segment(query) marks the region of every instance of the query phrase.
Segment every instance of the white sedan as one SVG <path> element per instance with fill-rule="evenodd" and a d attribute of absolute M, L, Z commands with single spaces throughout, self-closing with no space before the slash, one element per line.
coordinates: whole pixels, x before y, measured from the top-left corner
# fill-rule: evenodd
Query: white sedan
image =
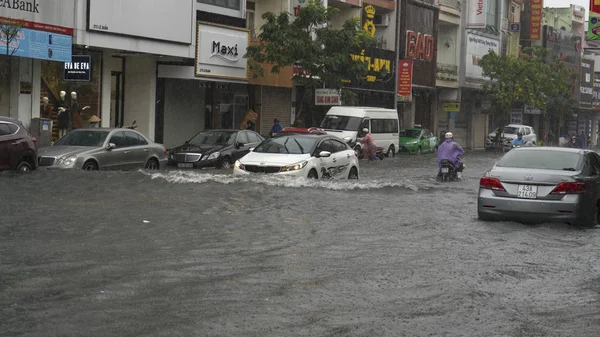
<path fill-rule="evenodd" d="M 337 138 L 327 135 L 305 134 L 284 134 L 266 140 L 234 164 L 234 175 L 270 174 L 288 176 L 295 176 L 316 179 L 326 178 L 341 179 L 359 179 L 359 162 L 354 151 L 348 145 Z"/>

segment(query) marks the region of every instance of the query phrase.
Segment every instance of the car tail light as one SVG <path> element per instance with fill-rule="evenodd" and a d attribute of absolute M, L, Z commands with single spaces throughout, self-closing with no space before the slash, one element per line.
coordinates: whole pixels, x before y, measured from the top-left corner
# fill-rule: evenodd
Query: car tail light
<path fill-rule="evenodd" d="M 166 148 L 163 148 L 163 152 L 165 157 L 169 156 L 168 155 L 168 152 Z"/>
<path fill-rule="evenodd" d="M 562 182 L 550 193 L 553 194 L 565 195 L 568 194 L 578 194 L 583 193 L 586 191 L 586 187 L 585 183 L 579 182 Z"/>
<path fill-rule="evenodd" d="M 497 178 L 483 177 L 480 180 L 480 188 L 494 190 L 501 191 L 505 191 L 505 189 L 502 184 Z"/>

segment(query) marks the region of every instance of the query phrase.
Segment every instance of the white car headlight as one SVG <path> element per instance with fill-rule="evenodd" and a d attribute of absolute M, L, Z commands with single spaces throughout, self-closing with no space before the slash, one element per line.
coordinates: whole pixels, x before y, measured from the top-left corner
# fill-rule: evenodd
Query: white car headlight
<path fill-rule="evenodd" d="M 287 166 L 282 167 L 281 171 L 284 172 L 295 171 L 300 170 L 307 166 L 308 162 L 309 161 L 303 161 L 303 162 Z"/>
<path fill-rule="evenodd" d="M 238 160 L 238 162 L 237 160 L 234 164 L 234 167 L 242 170 L 245 170 L 245 168 L 243 164 Z"/>
<path fill-rule="evenodd" d="M 216 159 L 220 156 L 220 152 L 215 152 L 211 154 L 210 154 L 207 159 L 210 160 Z"/>
<path fill-rule="evenodd" d="M 65 166 L 70 166 L 74 165 L 77 158 L 76 156 L 72 156 L 67 158 L 61 163 Z"/>

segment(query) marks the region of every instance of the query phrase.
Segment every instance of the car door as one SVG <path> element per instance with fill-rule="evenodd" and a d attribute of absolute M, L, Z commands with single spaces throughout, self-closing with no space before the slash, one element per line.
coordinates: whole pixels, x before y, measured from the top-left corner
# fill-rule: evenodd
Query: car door
<path fill-rule="evenodd" d="M 147 161 L 148 161 L 150 154 L 150 150 L 147 142 L 140 137 L 136 132 L 130 131 L 124 131 L 125 136 L 127 140 L 129 152 L 129 160 L 128 169 L 133 169 L 144 168 Z"/>
<path fill-rule="evenodd" d="M 105 149 L 102 153 L 97 156 L 99 164 L 100 169 L 113 170 L 122 170 L 128 168 L 128 163 L 130 162 L 128 145 L 127 140 L 123 131 L 115 131 L 110 137 L 107 144 L 114 144 L 115 148 L 109 150 Z"/>
<path fill-rule="evenodd" d="M 235 143 L 235 146 L 233 150 L 233 159 L 234 161 L 238 160 L 247 154 L 252 147 L 249 141 L 246 131 L 242 131 L 237 134 L 237 135 Z"/>
<path fill-rule="evenodd" d="M 317 156 L 323 151 L 332 152 L 331 144 L 328 138 L 322 140 L 316 148 L 314 156 L 317 157 L 317 167 L 319 178 L 331 178 L 332 174 L 330 173 L 330 169 L 334 167 L 333 154 L 329 157 L 321 157 Z"/>
<path fill-rule="evenodd" d="M 344 143 L 336 139 L 331 139 L 332 148 L 336 151 L 332 155 L 333 158 L 332 161 L 335 167 L 332 173 L 335 178 L 339 179 L 343 179 L 348 176 L 349 168 L 351 161 L 353 155 L 354 157 L 354 151 L 348 148 L 347 144 Z"/>
<path fill-rule="evenodd" d="M 263 140 L 261 136 L 257 133 L 252 131 L 247 131 L 247 135 L 249 142 L 249 146 L 250 148 L 254 148 L 258 146 Z"/>
<path fill-rule="evenodd" d="M 15 138 L 11 136 L 12 133 L 7 124 L 8 123 L 0 122 L 0 170 L 7 170 L 12 169 L 12 161 L 13 163 L 12 156 L 13 138 Z"/>

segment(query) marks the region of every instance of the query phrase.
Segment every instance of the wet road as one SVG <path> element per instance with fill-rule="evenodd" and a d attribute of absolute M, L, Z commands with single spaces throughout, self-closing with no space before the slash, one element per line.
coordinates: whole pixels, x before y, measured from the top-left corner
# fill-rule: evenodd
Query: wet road
<path fill-rule="evenodd" d="M 0 175 L 0 336 L 493 336 L 600 336 L 600 229 L 578 230 L 562 224 L 529 226 L 508 222 L 486 223 L 476 220 L 476 193 L 479 178 L 499 157 L 493 154 L 467 153 L 464 181 L 437 184 L 434 156 L 401 156 L 378 163 L 364 163 L 360 182 L 338 182 L 298 180 L 236 179 L 222 171 L 169 172 L 152 175 L 142 172 L 36 172 L 26 176 Z"/>

